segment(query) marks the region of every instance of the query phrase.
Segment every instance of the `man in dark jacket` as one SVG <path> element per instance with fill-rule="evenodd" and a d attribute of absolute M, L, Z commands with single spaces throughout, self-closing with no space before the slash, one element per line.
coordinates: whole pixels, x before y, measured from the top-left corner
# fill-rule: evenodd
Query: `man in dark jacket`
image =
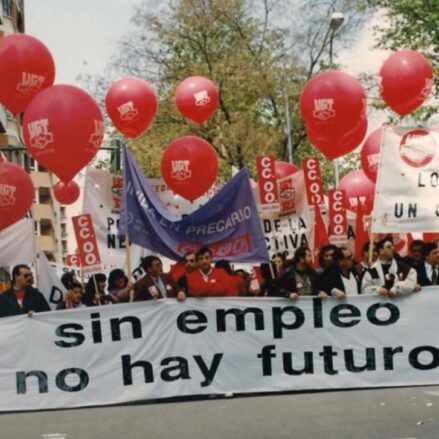
<path fill-rule="evenodd" d="M 358 274 L 353 268 L 353 255 L 351 250 L 346 247 L 336 248 L 333 256 L 334 260 L 334 266 L 325 271 L 322 277 L 322 284 L 326 292 L 330 295 L 339 299 L 345 299 L 347 296 L 360 294 L 360 282 Z"/>
<path fill-rule="evenodd" d="M 142 301 L 166 298 L 177 298 L 177 300 L 184 300 L 186 296 L 184 292 L 179 290 L 178 286 L 170 274 L 163 273 L 161 260 L 155 256 L 148 256 L 142 260 L 142 267 L 146 272 L 147 274 L 136 282 L 133 287 L 134 291 L 134 301 Z"/>
<path fill-rule="evenodd" d="M 43 294 L 39 291 L 32 287 L 33 283 L 33 276 L 29 267 L 25 265 L 18 265 L 13 268 L 12 277 L 11 288 L 0 295 L 0 317 L 5 317 L 23 314 L 27 314 L 31 317 L 34 312 L 50 311 L 50 308 Z"/>
<path fill-rule="evenodd" d="M 418 284 L 422 286 L 430 286 L 439 284 L 439 250 L 435 243 L 426 243 L 423 247 L 422 251 L 424 260 L 422 264 L 418 264 L 416 268 L 418 276 Z"/>

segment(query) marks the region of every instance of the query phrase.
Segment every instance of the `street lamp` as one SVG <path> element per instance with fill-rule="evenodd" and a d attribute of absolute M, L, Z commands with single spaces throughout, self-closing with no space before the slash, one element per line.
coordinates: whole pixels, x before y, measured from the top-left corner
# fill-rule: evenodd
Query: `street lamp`
<path fill-rule="evenodd" d="M 329 44 L 329 66 L 332 71 L 333 68 L 333 41 L 335 36 L 335 32 L 341 27 L 344 21 L 344 14 L 340 12 L 333 12 L 331 16 L 330 25 L 331 30 Z M 339 168 L 337 159 L 334 160 L 335 182 L 335 186 L 337 187 L 339 183 Z"/>

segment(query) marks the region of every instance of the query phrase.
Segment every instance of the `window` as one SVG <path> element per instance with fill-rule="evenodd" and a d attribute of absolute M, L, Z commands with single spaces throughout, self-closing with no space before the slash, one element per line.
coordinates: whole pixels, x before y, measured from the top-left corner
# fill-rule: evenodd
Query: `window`
<path fill-rule="evenodd" d="M 3 7 L 3 11 L 4 15 L 11 16 L 12 16 L 12 1 L 14 0 L 2 0 Z"/>

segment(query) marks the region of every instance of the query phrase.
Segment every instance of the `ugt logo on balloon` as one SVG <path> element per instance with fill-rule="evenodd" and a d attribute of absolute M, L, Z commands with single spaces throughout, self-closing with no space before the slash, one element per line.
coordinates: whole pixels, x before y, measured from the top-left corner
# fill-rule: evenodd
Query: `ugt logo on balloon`
<path fill-rule="evenodd" d="M 333 110 L 334 99 L 314 99 L 314 106 L 313 117 L 321 121 L 326 121 L 330 119 L 335 117 L 336 113 L 334 109 Z"/>
<path fill-rule="evenodd" d="M 96 150 L 98 150 L 103 140 L 105 132 L 105 126 L 104 122 L 95 119 L 94 124 L 94 131 L 90 137 L 89 142 L 93 145 Z"/>
<path fill-rule="evenodd" d="M 431 162 L 436 152 L 436 143 L 434 138 L 430 135 L 428 131 L 422 130 L 411 130 L 402 137 L 399 150 L 402 160 L 408 165 L 412 167 L 419 168 L 425 166 Z"/>
<path fill-rule="evenodd" d="M 31 147 L 37 149 L 41 150 L 45 148 L 48 144 L 53 143 L 54 140 L 53 133 L 49 131 L 49 119 L 41 119 L 29 123 L 27 126 L 29 133 L 30 143 Z"/>
<path fill-rule="evenodd" d="M 120 119 L 123 121 L 128 122 L 133 120 L 137 117 L 139 113 L 137 109 L 134 107 L 134 103 L 131 101 L 129 101 L 117 107 L 118 110 L 120 115 Z"/>
<path fill-rule="evenodd" d="M 16 200 L 15 196 L 16 190 L 17 188 L 14 186 L 6 184 L 0 184 L 0 207 L 7 207 L 12 206 L 14 205 Z"/>
<path fill-rule="evenodd" d="M 195 105 L 198 107 L 204 107 L 208 105 L 211 101 L 211 99 L 208 94 L 208 92 L 207 90 L 203 90 L 198 92 L 193 95 L 195 100 Z"/>
<path fill-rule="evenodd" d="M 18 92 L 27 97 L 35 95 L 42 87 L 46 77 L 26 72 L 22 72 L 22 78 L 20 84 L 19 82 L 16 88 Z"/>
<path fill-rule="evenodd" d="M 420 95 L 418 99 L 419 99 L 423 101 L 428 98 L 432 90 L 433 86 L 433 79 L 429 78 L 426 78 L 424 87 L 421 92 L 421 97 Z"/>
<path fill-rule="evenodd" d="M 189 160 L 178 160 L 176 161 L 172 161 L 171 164 L 172 168 L 171 177 L 172 178 L 178 181 L 183 181 L 190 178 L 192 174 L 191 170 L 189 168 L 189 164 L 190 164 Z"/>

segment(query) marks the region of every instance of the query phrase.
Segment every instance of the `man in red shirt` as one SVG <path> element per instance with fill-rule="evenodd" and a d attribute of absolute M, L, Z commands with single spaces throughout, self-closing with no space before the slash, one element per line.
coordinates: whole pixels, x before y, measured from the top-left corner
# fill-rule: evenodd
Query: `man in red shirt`
<path fill-rule="evenodd" d="M 188 289 L 190 296 L 194 297 L 209 296 L 232 296 L 236 295 L 230 285 L 229 277 L 225 271 L 221 269 L 212 267 L 212 251 L 207 247 L 202 247 L 196 254 L 198 269 L 189 274 L 188 275 Z"/>

